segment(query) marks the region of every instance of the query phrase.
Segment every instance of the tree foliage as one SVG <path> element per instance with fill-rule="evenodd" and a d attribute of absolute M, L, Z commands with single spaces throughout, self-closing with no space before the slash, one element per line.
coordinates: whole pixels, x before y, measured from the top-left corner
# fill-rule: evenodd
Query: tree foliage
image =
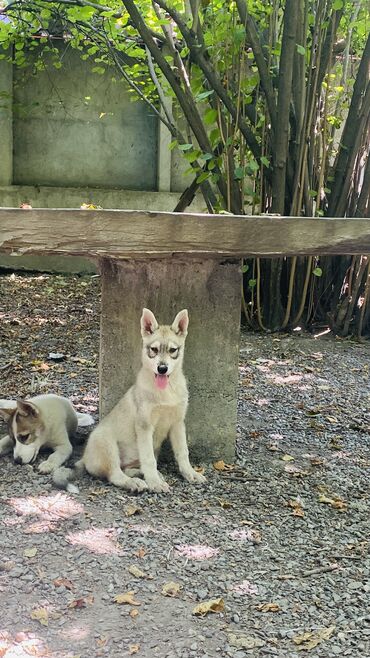
<path fill-rule="evenodd" d="M 62 67 L 60 43 L 79 50 L 83 59 L 92 58 L 96 74 L 110 74 L 124 78 L 134 96 L 146 100 L 173 134 L 172 148 L 178 148 L 188 163 L 192 179 L 176 210 L 184 210 L 200 186 L 209 211 L 256 214 L 271 213 L 299 216 L 368 216 L 370 187 L 369 140 L 370 93 L 369 80 L 370 44 L 367 0 L 249 0 L 110 0 L 106 2 L 83 0 L 15 0 L 6 6 L 0 26 L 0 42 L 6 50 L 11 46 L 14 63 L 40 70 L 52 60 L 55 67 Z M 246 319 L 251 326 L 273 329 L 288 327 L 317 318 L 328 318 L 334 329 L 347 334 L 354 322 L 359 333 L 369 323 L 367 302 L 370 271 L 367 257 L 349 259 L 306 258 L 252 261 L 245 264 L 245 293 L 243 302 Z M 174 99 L 171 109 L 167 98 Z"/>

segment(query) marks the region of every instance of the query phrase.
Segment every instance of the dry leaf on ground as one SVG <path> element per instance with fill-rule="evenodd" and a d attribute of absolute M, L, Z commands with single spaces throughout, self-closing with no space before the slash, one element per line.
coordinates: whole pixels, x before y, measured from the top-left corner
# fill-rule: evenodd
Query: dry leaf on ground
<path fill-rule="evenodd" d="M 118 604 L 126 604 L 136 606 L 140 606 L 141 604 L 139 601 L 135 600 L 135 595 L 134 591 L 130 591 L 125 593 L 119 594 L 114 597 L 114 602 Z"/>
<path fill-rule="evenodd" d="M 132 504 L 131 504 L 124 507 L 124 512 L 126 516 L 130 516 L 137 515 L 142 513 L 142 509 L 136 505 Z"/>
<path fill-rule="evenodd" d="M 85 597 L 81 597 L 77 599 L 72 600 L 68 605 L 68 608 L 76 608 L 78 609 L 83 608 L 94 603 L 94 596 L 90 595 Z"/>
<path fill-rule="evenodd" d="M 164 596 L 172 597 L 176 597 L 179 593 L 183 586 L 179 584 L 172 581 L 169 582 L 164 584 L 160 593 Z"/>
<path fill-rule="evenodd" d="M 23 553 L 24 557 L 30 558 L 35 557 L 38 551 L 37 552 L 37 548 L 26 548 Z"/>
<path fill-rule="evenodd" d="M 131 618 L 136 618 L 139 614 L 139 610 L 138 612 L 137 608 L 133 608 L 133 610 L 132 608 L 129 614 Z"/>
<path fill-rule="evenodd" d="M 292 638 L 294 643 L 298 645 L 298 651 L 308 651 L 314 648 L 319 644 L 324 641 L 330 638 L 336 627 L 333 625 L 327 628 L 324 628 L 314 632 L 307 632 L 301 635 Z"/>
<path fill-rule="evenodd" d="M 328 504 L 339 511 L 346 511 L 347 509 L 347 503 L 342 499 L 338 496 L 329 497 L 324 494 L 320 494 L 317 500 L 321 503 Z"/>
<path fill-rule="evenodd" d="M 60 587 L 62 586 L 69 590 L 73 590 L 75 588 L 74 587 L 73 583 L 69 580 L 61 577 L 54 580 L 53 583 L 55 587 Z"/>
<path fill-rule="evenodd" d="M 147 574 L 135 565 L 130 565 L 128 568 L 129 573 L 135 577 L 138 578 L 149 579 L 153 579 L 153 577 L 151 574 Z"/>
<path fill-rule="evenodd" d="M 228 636 L 228 640 L 230 645 L 238 649 L 244 649 L 249 650 L 262 647 L 266 644 L 262 639 L 256 637 L 245 635 L 238 635 L 231 633 Z"/>
<path fill-rule="evenodd" d="M 212 464 L 214 468 L 214 469 L 218 471 L 231 471 L 235 469 L 235 465 L 233 464 L 227 464 L 222 460 L 220 460 Z"/>
<path fill-rule="evenodd" d="M 301 502 L 298 500 L 294 500 L 294 499 L 288 501 L 287 505 L 293 509 L 292 515 L 299 517 L 304 517 L 304 511 L 302 507 Z"/>
<path fill-rule="evenodd" d="M 275 603 L 269 602 L 268 603 L 260 604 L 256 606 L 256 609 L 261 612 L 279 612 L 281 609 L 279 605 Z"/>
<path fill-rule="evenodd" d="M 203 616 L 210 613 L 216 613 L 224 611 L 224 602 L 222 598 L 217 599 L 212 599 L 201 603 L 196 606 L 195 607 L 192 612 L 193 615 Z"/>
<path fill-rule="evenodd" d="M 294 461 L 294 457 L 292 455 L 286 454 L 282 456 L 281 459 L 286 462 Z"/>
<path fill-rule="evenodd" d="M 140 647 L 140 644 L 130 644 L 129 647 L 129 654 L 131 655 L 135 654 L 139 651 Z"/>
<path fill-rule="evenodd" d="M 47 609 L 43 607 L 42 607 L 32 610 L 32 611 L 30 615 L 31 619 L 38 621 L 41 625 L 48 626 L 49 618 L 49 614 Z"/>

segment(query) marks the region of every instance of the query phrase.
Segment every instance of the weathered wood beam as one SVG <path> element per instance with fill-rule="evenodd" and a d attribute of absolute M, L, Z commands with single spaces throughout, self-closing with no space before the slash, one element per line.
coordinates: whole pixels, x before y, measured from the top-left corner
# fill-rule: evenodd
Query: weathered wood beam
<path fill-rule="evenodd" d="M 0 252 L 17 255 L 28 254 L 38 254 L 81 255 L 93 258 L 109 257 L 115 259 L 140 258 L 162 258 L 185 254 L 190 257 L 214 258 L 256 256 L 272 257 L 284 255 L 335 254 L 355 254 L 370 253 L 370 221 L 365 219 L 287 218 L 272 216 L 248 217 L 244 216 L 195 214 L 114 210 L 36 209 L 30 210 L 1 208 L 0 213 Z"/>

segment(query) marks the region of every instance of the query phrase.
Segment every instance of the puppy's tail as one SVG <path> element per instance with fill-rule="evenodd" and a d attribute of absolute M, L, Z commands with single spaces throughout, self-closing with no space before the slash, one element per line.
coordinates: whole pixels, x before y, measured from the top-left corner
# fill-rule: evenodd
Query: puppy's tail
<path fill-rule="evenodd" d="M 95 422 L 93 418 L 90 414 L 77 412 L 76 411 L 77 415 L 78 423 L 78 427 L 87 427 L 94 424 L 94 422 Z"/>
<path fill-rule="evenodd" d="M 85 470 L 83 459 L 82 459 L 75 463 L 74 468 L 60 467 L 53 471 L 53 483 L 57 488 L 66 490 L 70 493 L 79 493 L 79 488 L 71 482 L 79 475 L 82 474 Z"/>

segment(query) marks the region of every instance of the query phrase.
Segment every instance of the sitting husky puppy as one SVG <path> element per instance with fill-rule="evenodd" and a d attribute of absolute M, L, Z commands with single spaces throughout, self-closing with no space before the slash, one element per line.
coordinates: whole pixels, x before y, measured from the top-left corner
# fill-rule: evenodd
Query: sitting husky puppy
<path fill-rule="evenodd" d="M 77 413 L 68 399 L 52 394 L 35 396 L 28 400 L 22 400 L 12 401 L 0 400 L 0 415 L 8 424 L 8 435 L 0 439 L 0 455 L 7 453 L 13 449 L 15 463 L 26 464 L 34 462 L 41 448 L 50 448 L 53 452 L 46 460 L 40 463 L 38 470 L 42 473 L 49 473 L 63 464 L 72 455 L 72 447 L 69 438 L 76 430 L 78 426 L 86 426 L 94 423 L 93 418 L 88 414 Z"/>
<path fill-rule="evenodd" d="M 101 478 L 105 478 L 114 485 L 132 491 L 141 491 L 145 489 L 156 492 L 167 492 L 170 488 L 158 471 L 156 457 L 164 440 L 169 437 L 179 469 L 184 478 L 190 482 L 201 483 L 205 482 L 205 478 L 194 470 L 189 461 L 184 420 L 188 403 L 188 393 L 186 381 L 182 369 L 184 346 L 188 325 L 188 310 L 179 311 L 171 326 L 164 325 L 159 326 L 153 313 L 144 307 L 141 319 L 141 333 L 143 341 L 142 356 L 142 366 L 137 376 L 136 382 L 114 408 L 99 424 L 90 435 L 82 458 L 75 466 L 77 471 L 85 469 L 92 475 Z M 53 481 L 60 486 L 68 489 L 68 480 L 73 472 L 67 469 L 58 469 Z M 142 472 L 144 480 L 133 476 Z"/>

